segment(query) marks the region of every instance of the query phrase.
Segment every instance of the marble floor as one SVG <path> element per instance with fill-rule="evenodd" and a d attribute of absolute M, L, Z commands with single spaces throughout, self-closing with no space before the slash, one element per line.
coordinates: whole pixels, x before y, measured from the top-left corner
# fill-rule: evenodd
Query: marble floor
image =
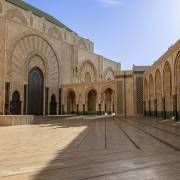
<path fill-rule="evenodd" d="M 0 179 L 5 180 L 83 180 L 87 179 L 92 180 L 180 180 L 180 124 L 173 121 L 163 121 L 159 119 L 151 118 L 129 118 L 125 119 L 117 117 L 71 117 L 61 120 L 57 118 L 43 123 L 34 125 L 7 127 L 0 127 Z"/>

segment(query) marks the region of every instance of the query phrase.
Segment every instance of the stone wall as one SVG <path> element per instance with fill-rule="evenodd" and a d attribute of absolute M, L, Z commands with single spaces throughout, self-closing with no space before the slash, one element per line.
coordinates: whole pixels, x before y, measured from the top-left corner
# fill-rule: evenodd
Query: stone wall
<path fill-rule="evenodd" d="M 161 116 L 165 118 L 169 118 L 173 116 L 177 119 L 179 118 L 180 114 L 180 88 L 179 90 L 180 84 L 180 41 L 177 41 L 174 45 L 169 48 L 165 54 L 160 57 L 152 66 L 151 68 L 144 73 L 144 98 L 145 110 L 145 115 L 157 116 Z"/>

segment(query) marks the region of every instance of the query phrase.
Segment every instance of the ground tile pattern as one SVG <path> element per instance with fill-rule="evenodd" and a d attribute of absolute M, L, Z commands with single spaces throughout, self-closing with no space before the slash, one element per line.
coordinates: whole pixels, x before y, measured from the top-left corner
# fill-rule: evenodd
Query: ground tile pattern
<path fill-rule="evenodd" d="M 87 179 L 98 180 L 143 180 L 147 179 L 176 180 L 180 179 L 180 127 L 177 123 L 150 118 L 129 118 L 125 119 L 117 117 L 71 117 L 61 120 L 57 118 L 52 120 L 52 122 L 49 116 L 49 120 L 45 119 L 45 121 L 38 124 L 26 126 L 0 127 L 0 160 L 0 179 L 5 180 L 83 180 Z"/>

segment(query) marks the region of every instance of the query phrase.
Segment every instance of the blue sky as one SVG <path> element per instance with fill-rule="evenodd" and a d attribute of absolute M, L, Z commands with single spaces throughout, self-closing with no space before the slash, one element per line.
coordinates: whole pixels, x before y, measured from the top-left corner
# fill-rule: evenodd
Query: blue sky
<path fill-rule="evenodd" d="M 174 43 L 180 38 L 180 0 L 25 0 L 29 3 L 52 15 L 68 26 L 80 35 L 93 41 L 95 45 L 95 52 L 111 59 L 122 63 L 122 69 L 130 69 L 133 64 L 138 65 L 151 65 L 156 60 Z"/>

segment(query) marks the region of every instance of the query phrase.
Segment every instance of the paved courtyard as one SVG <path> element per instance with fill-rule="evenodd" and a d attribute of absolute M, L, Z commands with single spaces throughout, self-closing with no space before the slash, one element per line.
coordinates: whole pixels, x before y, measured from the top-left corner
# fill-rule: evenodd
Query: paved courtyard
<path fill-rule="evenodd" d="M 180 180 L 180 125 L 171 121 L 163 121 L 155 119 L 145 118 L 129 118 L 126 120 L 115 117 L 98 118 L 94 117 L 76 117 L 66 118 L 68 119 L 59 120 L 55 119 L 46 123 L 42 124 L 24 126 L 4 127 L 0 127 L 0 179 L 5 180 L 82 180 L 86 179 L 95 180 L 154 180 Z"/>

